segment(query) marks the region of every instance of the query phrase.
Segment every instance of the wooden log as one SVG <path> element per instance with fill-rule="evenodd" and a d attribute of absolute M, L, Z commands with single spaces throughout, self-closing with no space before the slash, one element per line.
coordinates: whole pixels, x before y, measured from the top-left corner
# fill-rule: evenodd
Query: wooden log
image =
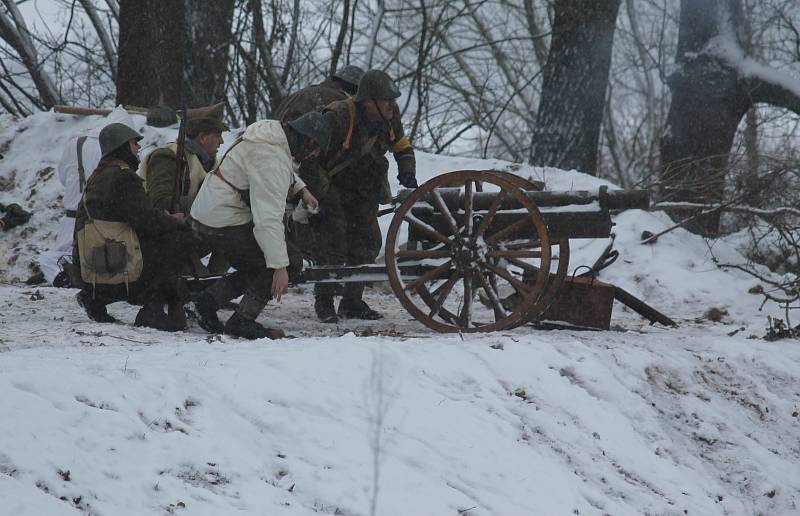
<path fill-rule="evenodd" d="M 610 235 L 613 225 L 609 214 L 605 211 L 596 210 L 592 211 L 564 211 L 558 210 L 552 211 L 542 210 L 541 215 L 548 229 L 549 236 L 552 241 L 564 238 L 606 238 Z M 443 234 L 449 235 L 451 230 L 443 215 L 428 207 L 414 207 L 411 214 Z M 497 212 L 485 233 L 487 237 L 513 224 L 526 214 L 522 212 Z M 531 224 L 526 224 L 523 228 L 507 236 L 502 240 L 512 240 L 524 238 L 538 239 L 535 227 Z M 409 225 L 409 240 L 425 241 L 430 239 L 413 225 Z M 464 213 L 452 214 L 459 227 L 464 227 Z"/>
<path fill-rule="evenodd" d="M 538 207 L 545 207 L 584 206 L 596 204 L 597 208 L 609 210 L 642 209 L 649 209 L 650 193 L 646 190 L 611 190 L 603 187 L 596 191 L 571 190 L 565 191 L 525 191 L 525 195 Z M 464 193 L 463 188 L 457 187 L 437 189 L 448 208 L 452 211 L 463 210 L 464 202 Z M 498 192 L 473 192 L 473 210 L 487 210 L 497 197 Z M 500 204 L 499 211 L 506 211 L 523 209 L 519 201 L 512 196 L 507 196 Z M 406 197 L 410 190 L 402 190 L 398 196 L 401 201 Z M 422 199 L 432 206 L 435 206 L 433 199 L 428 196 Z"/>

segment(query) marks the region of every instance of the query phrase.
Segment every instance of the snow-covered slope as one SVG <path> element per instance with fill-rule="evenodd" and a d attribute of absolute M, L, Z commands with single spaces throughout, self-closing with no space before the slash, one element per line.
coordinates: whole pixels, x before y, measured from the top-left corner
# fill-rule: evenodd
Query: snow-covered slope
<path fill-rule="evenodd" d="M 783 316 L 773 305 L 757 311 L 762 298 L 746 293 L 756 282 L 744 274 L 717 270 L 711 256 L 730 262 L 743 259 L 724 240 L 710 244 L 679 229 L 662 237 L 653 246 L 637 244 L 642 230 L 657 232 L 672 224 L 663 214 L 632 211 L 616 216 L 616 245 L 622 256 L 601 277 L 642 297 L 680 323 L 680 329 L 653 328 L 617 303 L 611 332 L 536 331 L 528 327 L 490 335 L 442 336 L 411 320 L 390 292 L 377 288 L 368 292 L 367 301 L 387 315 L 386 320 L 325 325 L 312 320 L 310 288 L 295 286 L 280 305 L 270 305 L 260 320 L 282 327 L 296 339 L 249 342 L 204 334 L 197 326 L 176 335 L 131 327 L 136 308 L 118 302 L 110 311 L 126 324 L 91 324 L 73 300 L 73 290 L 22 286 L 36 251 L 50 244 L 59 214 L 57 180 L 51 171 L 67 138 L 99 122 L 45 112 L 21 121 L 4 119 L 0 135 L 0 202 L 19 202 L 36 213 L 30 223 L 0 236 L 0 515 L 223 515 L 496 515 L 788 515 L 800 513 L 800 390 L 800 344 L 791 341 L 763 342 L 766 315 Z M 546 181 L 549 190 L 598 188 L 597 179 L 576 172 L 419 154 L 421 180 L 449 170 L 499 168 Z M 571 265 L 591 264 L 608 242 L 573 240 Z M 164 141 L 175 131 L 146 129 L 146 143 Z M 727 313 L 717 324 L 702 317 L 713 306 Z"/>

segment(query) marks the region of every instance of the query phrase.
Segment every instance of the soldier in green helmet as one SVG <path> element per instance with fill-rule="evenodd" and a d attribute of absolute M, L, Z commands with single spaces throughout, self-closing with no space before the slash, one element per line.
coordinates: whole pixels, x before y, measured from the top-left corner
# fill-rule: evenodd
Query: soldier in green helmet
<path fill-rule="evenodd" d="M 413 148 L 404 133 L 396 100 L 400 95 L 399 88 L 385 72 L 378 70 L 369 70 L 362 77 L 354 97 L 333 102 L 322 110 L 332 129 L 331 148 L 319 160 L 322 167 L 326 170 L 329 186 L 320 203 L 321 216 L 311 218 L 311 224 L 319 246 L 315 258 L 318 263 L 326 265 L 356 265 L 374 262 L 381 248 L 382 240 L 377 218 L 378 204 L 391 201 L 391 193 L 388 183 L 388 161 L 384 155 L 391 150 L 397 165 L 399 182 L 405 187 L 416 187 L 416 164 Z M 323 283 L 315 285 L 315 312 L 322 322 L 336 323 L 339 318 L 378 319 L 383 316 L 363 302 L 364 283 L 346 283 L 338 311 L 334 311 L 335 284 Z"/>
<path fill-rule="evenodd" d="M 321 110 L 327 105 L 336 101 L 344 100 L 355 94 L 360 80 L 364 73 L 363 69 L 354 65 L 347 65 L 340 68 L 319 84 L 308 86 L 292 94 L 284 100 L 274 112 L 274 118 L 284 123 L 294 120 L 307 113 Z M 327 172 L 320 165 L 318 159 L 307 159 L 301 163 L 298 173 L 299 177 L 306 183 L 307 187 L 317 199 L 323 199 L 328 189 L 328 181 Z M 315 259 L 320 254 L 320 250 L 316 244 L 320 239 L 307 223 L 294 223 L 290 226 L 292 239 L 306 256 Z"/>
<path fill-rule="evenodd" d="M 76 241 L 74 253 L 74 264 L 94 263 L 95 257 L 88 254 L 93 250 L 84 248 L 78 235 L 88 224 L 100 221 L 124 224 L 131 228 L 138 238 L 143 268 L 138 279 L 128 284 L 84 284 L 77 296 L 78 301 L 92 320 L 99 322 L 115 322 L 107 312 L 106 305 L 116 301 L 125 301 L 143 306 L 136 316 L 135 324 L 167 331 L 177 331 L 185 328 L 185 322 L 173 320 L 164 313 L 164 305 L 185 300 L 178 275 L 183 262 L 184 250 L 197 244 L 197 240 L 189 226 L 153 206 L 146 194 L 141 179 L 137 174 L 140 134 L 123 124 L 115 123 L 104 127 L 99 136 L 102 159 L 86 185 L 76 216 Z"/>

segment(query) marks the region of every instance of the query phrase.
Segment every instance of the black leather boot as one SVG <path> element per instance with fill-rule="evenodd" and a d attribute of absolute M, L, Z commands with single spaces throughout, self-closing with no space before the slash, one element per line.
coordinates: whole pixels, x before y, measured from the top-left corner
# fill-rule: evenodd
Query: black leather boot
<path fill-rule="evenodd" d="M 315 298 L 315 302 L 314 306 L 316 314 L 319 320 L 324 323 L 338 323 L 339 319 L 335 310 L 332 296 L 322 295 L 317 295 Z"/>
<path fill-rule="evenodd" d="M 264 338 L 274 339 L 285 338 L 285 333 L 281 330 L 277 329 L 267 328 L 254 320 L 247 319 L 237 312 L 235 312 L 226 323 L 224 327 L 224 333 L 233 336 L 252 340 Z"/>
<path fill-rule="evenodd" d="M 370 308 L 364 301 L 360 299 L 342 298 L 339 305 L 338 311 L 338 315 L 343 318 L 348 319 L 376 320 L 384 318 L 382 314 Z"/>
<path fill-rule="evenodd" d="M 81 290 L 76 296 L 77 302 L 85 311 L 87 315 L 92 321 L 104 323 L 114 323 L 118 321 L 115 318 L 109 315 L 105 303 L 97 299 L 93 299 L 89 292 Z"/>
<path fill-rule="evenodd" d="M 225 327 L 218 318 L 217 311 L 219 308 L 212 296 L 206 292 L 202 292 L 195 298 L 194 303 L 195 308 L 198 318 L 198 323 L 202 329 L 210 333 L 219 334 L 224 333 Z"/>
<path fill-rule="evenodd" d="M 147 302 L 139 311 L 134 322 L 134 326 L 140 327 L 141 326 L 148 327 L 164 331 L 173 332 L 184 330 L 186 325 L 182 326 L 177 322 L 164 313 L 162 302 Z"/>

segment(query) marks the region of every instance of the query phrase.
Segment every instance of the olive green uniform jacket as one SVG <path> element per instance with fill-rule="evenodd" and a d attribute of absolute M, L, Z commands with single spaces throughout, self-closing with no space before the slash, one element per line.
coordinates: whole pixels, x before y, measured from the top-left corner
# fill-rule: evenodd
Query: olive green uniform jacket
<path fill-rule="evenodd" d="M 149 154 L 142 165 L 140 174 L 145 181 L 146 192 L 154 207 L 172 213 L 178 212 L 188 214 L 207 171 L 188 140 L 185 146 L 186 161 L 188 165 L 186 179 L 181 186 L 181 194 L 179 198 L 179 207 L 177 211 L 173 205 L 177 167 L 176 153 L 177 149 L 177 143 L 172 143 L 158 147 Z"/>
<path fill-rule="evenodd" d="M 87 182 L 76 216 L 76 234 L 88 223 L 87 208 L 93 219 L 127 223 L 136 233 L 139 239 L 144 263 L 144 268 L 139 280 L 131 284 L 129 293 L 123 285 L 97 285 L 93 291 L 91 286 L 87 286 L 91 293 L 110 300 L 127 298 L 135 303 L 141 303 L 156 295 L 167 300 L 175 299 L 178 272 L 183 263 L 182 250 L 197 245 L 189 227 L 154 207 L 148 198 L 142 185 L 143 181 L 128 164 L 120 160 L 103 160 Z M 77 245 L 73 246 L 74 263 L 79 264 Z"/>
<path fill-rule="evenodd" d="M 365 199 L 383 203 L 391 202 L 391 193 L 388 183 L 388 162 L 384 156 L 391 150 L 400 172 L 408 171 L 413 175 L 416 167 L 414 152 L 409 140 L 405 137 L 398 106 L 395 102 L 393 116 L 388 120 L 373 122 L 369 120 L 363 107 L 350 98 L 330 104 L 322 110 L 332 130 L 331 147 L 322 162 L 327 171 L 335 176 L 331 180 L 341 188 L 360 193 Z"/>

